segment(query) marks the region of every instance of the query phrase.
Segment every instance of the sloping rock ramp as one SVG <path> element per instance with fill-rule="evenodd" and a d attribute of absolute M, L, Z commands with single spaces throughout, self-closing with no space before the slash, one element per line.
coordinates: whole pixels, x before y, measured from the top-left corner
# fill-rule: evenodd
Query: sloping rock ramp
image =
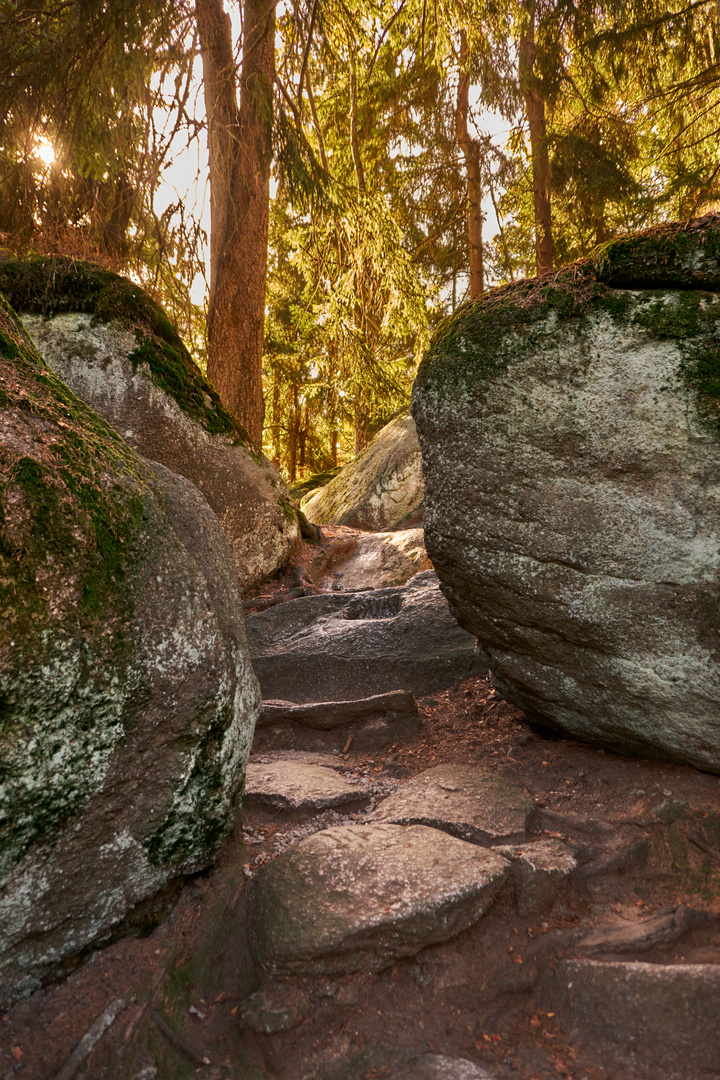
<path fill-rule="evenodd" d="M 419 696 L 444 689 L 471 676 L 485 674 L 487 668 L 474 639 L 459 626 L 451 614 L 434 571 L 424 571 L 402 587 L 358 594 L 323 594 L 295 599 L 246 618 L 246 630 L 253 664 L 265 698 L 299 703 L 352 700 L 403 689 Z"/>

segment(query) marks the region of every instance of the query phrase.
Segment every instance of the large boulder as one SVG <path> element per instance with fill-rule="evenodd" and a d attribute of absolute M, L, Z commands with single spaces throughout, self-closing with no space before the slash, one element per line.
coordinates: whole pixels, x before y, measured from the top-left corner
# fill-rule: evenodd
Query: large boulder
<path fill-rule="evenodd" d="M 258 686 L 249 663 L 234 558 L 214 513 L 188 480 L 143 460 L 48 369 L 13 315 L 0 299 L 0 926 L 0 1002 L 3 1008 L 13 999 L 38 987 L 61 963 L 107 937 L 132 908 L 180 876 L 208 865 L 233 821 L 260 702 Z"/>
<path fill-rule="evenodd" d="M 143 455 L 190 479 L 202 492 L 217 515 L 233 549 L 241 588 L 248 590 L 280 568 L 301 536 L 286 488 L 277 470 L 258 452 L 237 420 L 225 411 L 216 392 L 203 377 L 165 313 L 135 284 L 95 265 L 57 257 L 36 257 L 25 260 L 0 262 L 0 289 L 21 317 L 37 348 L 59 377 Z"/>
<path fill-rule="evenodd" d="M 302 507 L 308 519 L 316 524 L 341 525 L 375 531 L 390 530 L 419 522 L 422 513 L 423 495 L 423 481 L 420 449 L 413 419 L 407 414 L 395 419 L 385 426 L 354 460 L 344 467 L 327 485 L 303 500 Z"/>
<path fill-rule="evenodd" d="M 431 570 L 415 575 L 405 586 L 357 594 L 333 593 L 297 598 L 245 619 L 251 658 L 265 699 L 297 702 L 349 701 L 404 688 L 417 696 L 442 690 L 471 676 L 487 674 L 486 661 L 477 649 L 475 640 L 458 626 L 440 590 L 436 574 Z"/>
<path fill-rule="evenodd" d="M 548 277 L 507 286 L 467 305 L 439 329 L 421 366 L 413 392 L 413 410 L 422 447 L 426 489 L 425 530 L 427 548 L 457 618 L 485 647 L 494 678 L 509 699 L 576 735 L 619 750 L 667 757 L 720 772 L 720 297 L 720 222 L 670 226 L 604 246 L 595 258 Z"/>

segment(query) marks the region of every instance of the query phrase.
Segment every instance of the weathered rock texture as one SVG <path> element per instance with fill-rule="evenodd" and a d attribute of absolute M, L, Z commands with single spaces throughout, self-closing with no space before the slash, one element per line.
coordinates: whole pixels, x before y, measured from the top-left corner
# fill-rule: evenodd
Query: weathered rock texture
<path fill-rule="evenodd" d="M 233 549 L 241 587 L 248 589 L 279 569 L 301 536 L 286 488 L 277 470 L 252 446 L 246 432 L 224 409 L 216 392 L 200 373 L 166 315 L 133 283 L 92 265 L 59 258 L 36 258 L 25 261 L 0 263 L 0 288 L 21 316 L 37 348 L 60 378 L 123 436 L 141 454 L 188 478 L 200 489 L 219 519 Z"/>
<path fill-rule="evenodd" d="M 369 793 L 360 785 L 351 783 L 333 769 L 294 760 L 265 763 L 248 763 L 246 775 L 245 803 L 250 806 L 270 809 L 282 812 L 310 812 L 339 807 L 357 807 L 369 801 Z"/>
<path fill-rule="evenodd" d="M 207 866 L 228 829 L 238 800 L 259 702 L 258 687 L 248 661 L 233 557 L 219 523 L 198 490 L 184 478 L 144 461 L 46 367 L 10 311 L 0 302 L 0 885 L 0 1003 L 34 989 L 64 959 L 103 939 L 128 911 L 181 874 Z"/>
<path fill-rule="evenodd" d="M 418 696 L 442 689 L 473 675 L 486 674 L 486 664 L 476 648 L 474 639 L 460 628 L 450 612 L 433 570 L 416 575 L 402 588 L 385 589 L 356 595 L 323 594 L 295 599 L 246 618 L 246 628 L 253 665 L 265 697 L 300 703 L 333 700 L 346 701 L 405 688 Z"/>
<path fill-rule="evenodd" d="M 355 549 L 333 574 L 333 587 L 342 590 L 362 589 L 371 581 L 375 588 L 385 588 L 403 585 L 413 576 L 433 567 L 425 551 L 423 529 L 419 527 L 386 532 L 358 534 Z"/>
<path fill-rule="evenodd" d="M 711 289 L 720 289 L 720 224 L 674 227 L 607 245 L 596 258 L 548 277 L 506 287 L 466 306 L 439 330 L 418 374 L 413 396 L 426 484 L 425 533 L 428 551 L 459 622 L 485 646 L 494 678 L 506 697 L 579 736 L 620 750 L 665 756 L 718 771 L 720 764 L 720 299 Z"/>
<path fill-rule="evenodd" d="M 477 921 L 489 908 L 506 876 L 508 864 L 501 856 L 423 826 L 370 825 L 333 827 L 312 835 L 262 868 L 255 880 L 250 909 L 250 937 L 255 957 L 268 972 L 287 974 L 317 974 L 383 970 L 399 957 L 413 955 L 430 944 L 448 940 Z"/>
<path fill-rule="evenodd" d="M 395 419 L 383 428 L 360 454 L 324 487 L 303 501 L 302 508 L 308 519 L 317 524 L 342 525 L 377 531 L 391 530 L 410 522 L 417 523 L 423 503 L 423 484 L 420 449 L 412 417 L 405 415 Z"/>
<path fill-rule="evenodd" d="M 515 897 L 519 913 L 523 918 L 546 913 L 552 905 L 571 874 L 578 866 L 569 847 L 559 839 L 545 839 L 519 845 L 504 845 L 494 848 L 511 862 L 515 889 Z"/>
<path fill-rule="evenodd" d="M 660 1076 L 669 1080 L 688 1080 L 717 1076 L 720 1039 L 720 966 L 712 964 L 669 965 L 629 962 L 606 963 L 592 960 L 563 960 L 556 972 L 557 999 L 554 1003 L 560 1020 L 568 1027 L 571 1039 L 596 1054 L 599 1063 L 631 1070 L 633 1075 Z"/>
<path fill-rule="evenodd" d="M 424 771 L 402 785 L 398 791 L 384 800 L 368 819 L 372 821 L 405 824 L 421 824 L 440 829 L 471 843 L 495 843 L 525 834 L 528 821 L 534 809 L 534 803 L 516 784 L 472 766 L 445 764 Z"/>

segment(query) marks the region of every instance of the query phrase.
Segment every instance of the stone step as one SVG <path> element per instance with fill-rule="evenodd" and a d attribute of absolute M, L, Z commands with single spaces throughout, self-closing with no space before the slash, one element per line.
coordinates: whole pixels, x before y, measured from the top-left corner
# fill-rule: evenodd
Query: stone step
<path fill-rule="evenodd" d="M 329 974 L 383 970 L 400 957 L 414 955 L 428 945 L 448 940 L 475 923 L 488 909 L 507 876 L 509 864 L 502 856 L 423 825 L 376 824 L 332 827 L 312 835 L 261 868 L 253 885 L 250 904 L 250 940 L 254 955 L 265 971 L 276 974 Z"/>
<path fill-rule="evenodd" d="M 358 721 L 391 713 L 397 716 L 417 716 L 418 708 L 412 693 L 406 690 L 397 690 L 383 694 L 378 694 L 350 701 L 330 701 L 299 703 L 280 700 L 268 700 L 263 702 L 262 713 L 257 725 L 284 722 L 294 722 L 310 728 L 325 730 Z"/>
<path fill-rule="evenodd" d="M 331 768 L 295 761 L 276 761 L 264 764 L 250 762 L 247 767 L 244 803 L 251 807 L 268 808 L 276 811 L 293 813 L 302 812 L 311 813 L 333 808 L 359 808 L 368 804 L 370 797 L 368 791 L 361 785 L 352 783 Z"/>
<path fill-rule="evenodd" d="M 458 838 L 479 844 L 492 844 L 523 837 L 535 804 L 518 786 L 503 778 L 471 766 L 439 765 L 417 775 L 381 803 L 369 817 L 369 821 L 402 824 L 421 824 L 445 831 Z"/>

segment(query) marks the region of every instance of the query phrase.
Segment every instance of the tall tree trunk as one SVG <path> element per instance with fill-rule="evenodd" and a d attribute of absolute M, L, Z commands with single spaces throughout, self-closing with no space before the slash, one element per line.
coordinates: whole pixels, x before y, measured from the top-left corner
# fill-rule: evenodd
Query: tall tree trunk
<path fill-rule="evenodd" d="M 482 242 L 481 181 L 481 149 L 479 141 L 471 137 L 468 124 L 469 100 L 469 76 L 467 70 L 468 49 L 466 33 L 463 29 L 460 33 L 460 69 L 455 117 L 456 131 L 456 139 L 464 155 L 467 180 L 467 212 L 470 273 L 469 294 L 472 299 L 478 297 L 484 292 L 484 275 Z"/>
<path fill-rule="evenodd" d="M 297 477 L 297 456 L 301 417 L 298 388 L 297 386 L 293 386 L 293 402 L 292 425 L 290 429 L 289 442 L 289 476 L 291 484 L 295 482 Z"/>
<path fill-rule="evenodd" d="M 333 428 L 331 435 L 331 459 L 332 467 L 337 467 L 338 461 L 338 432 L 337 428 Z"/>
<path fill-rule="evenodd" d="M 262 391 L 262 371 L 272 135 L 275 25 L 275 0 L 243 0 L 244 37 L 238 110 L 229 16 L 224 13 L 221 0 L 196 0 L 196 13 L 203 65 L 203 79 L 208 126 L 211 202 L 211 276 L 208 321 L 208 377 L 216 387 L 226 407 L 237 416 L 257 445 L 261 445 L 264 410 Z"/>
<path fill-rule="evenodd" d="M 303 417 L 301 426 L 299 432 L 299 461 L 298 465 L 301 470 L 305 468 L 306 462 L 306 445 L 309 428 L 309 416 L 308 403 L 306 402 L 303 409 Z"/>
<path fill-rule="evenodd" d="M 536 244 L 536 265 L 538 275 L 552 270 L 554 265 L 554 248 L 552 230 L 550 191 L 550 168 L 547 139 L 545 105 L 534 70 L 535 52 L 536 0 L 529 0 L 525 5 L 528 25 L 519 38 L 519 66 L 520 86 L 524 98 L 530 134 Z"/>

